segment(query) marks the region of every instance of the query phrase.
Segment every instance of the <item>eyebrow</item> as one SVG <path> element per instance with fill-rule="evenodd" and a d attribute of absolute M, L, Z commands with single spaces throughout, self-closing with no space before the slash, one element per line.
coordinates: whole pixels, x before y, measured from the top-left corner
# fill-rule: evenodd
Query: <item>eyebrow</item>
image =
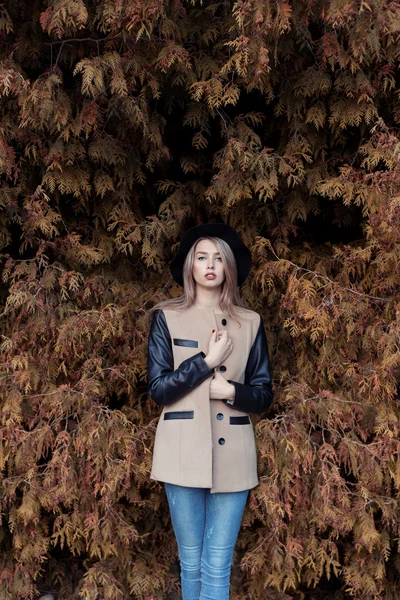
<path fill-rule="evenodd" d="M 208 254 L 208 252 L 202 251 L 197 251 L 196 254 Z M 218 252 L 214 252 L 216 253 L 211 253 L 213 254 L 220 255 L 220 253 Z"/>

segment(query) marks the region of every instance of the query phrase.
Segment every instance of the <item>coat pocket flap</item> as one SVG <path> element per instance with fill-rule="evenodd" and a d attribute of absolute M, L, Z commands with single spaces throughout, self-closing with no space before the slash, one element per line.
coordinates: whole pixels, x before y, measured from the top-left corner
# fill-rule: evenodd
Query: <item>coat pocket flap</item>
<path fill-rule="evenodd" d="M 194 411 L 172 411 L 168 412 L 164 412 L 164 420 L 168 420 L 187 419 L 194 419 Z"/>
<path fill-rule="evenodd" d="M 173 341 L 174 345 L 188 347 L 198 348 L 198 341 L 194 340 L 182 339 L 177 338 L 173 338 Z"/>
<path fill-rule="evenodd" d="M 230 424 L 233 425 L 243 425 L 250 424 L 250 420 L 249 416 L 231 416 L 230 419 Z"/>

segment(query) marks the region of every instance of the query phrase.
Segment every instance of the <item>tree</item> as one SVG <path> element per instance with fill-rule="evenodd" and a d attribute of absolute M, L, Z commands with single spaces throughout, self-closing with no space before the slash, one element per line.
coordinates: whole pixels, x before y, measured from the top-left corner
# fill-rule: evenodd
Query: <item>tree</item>
<path fill-rule="evenodd" d="M 202 0 L 13 0 L 0 6 L 0 120 L 2 306 L 1 335 L 1 556 L 0 599 L 33 599 L 38 589 L 53 587 L 60 599 L 161 599 L 177 590 L 176 552 L 162 488 L 149 480 L 152 441 L 159 411 L 146 395 L 147 309 L 161 299 L 181 293 L 168 274 L 167 265 L 184 230 L 195 223 L 221 219 L 236 227 L 253 252 L 254 267 L 241 293 L 248 305 L 263 314 L 271 350 L 276 400 L 272 411 L 256 420 L 261 484 L 252 491 L 235 558 L 232 598 L 316 599 L 321 598 L 396 599 L 399 582 L 399 495 L 400 479 L 398 386 L 400 362 L 399 273 L 400 204 L 398 83 L 400 8 L 397 2 L 364 1 Z"/>

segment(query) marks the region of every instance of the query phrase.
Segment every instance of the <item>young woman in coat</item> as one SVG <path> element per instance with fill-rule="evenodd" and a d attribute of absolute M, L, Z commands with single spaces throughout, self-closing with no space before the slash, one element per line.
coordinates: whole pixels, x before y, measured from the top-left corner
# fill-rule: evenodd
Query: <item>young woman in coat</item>
<path fill-rule="evenodd" d="M 160 303 L 151 309 L 153 314 L 148 347 L 148 391 L 151 398 L 163 408 L 156 432 L 151 478 L 164 482 L 179 552 L 183 600 L 228 600 L 232 556 L 249 490 L 258 484 L 255 443 L 252 424 L 248 413 L 260 413 L 266 410 L 273 398 L 267 342 L 262 321 L 258 314 L 244 307 L 238 289 L 248 275 L 251 265 L 251 254 L 235 230 L 221 222 L 195 226 L 185 233 L 170 267 L 172 276 L 184 289 L 183 296 Z"/>

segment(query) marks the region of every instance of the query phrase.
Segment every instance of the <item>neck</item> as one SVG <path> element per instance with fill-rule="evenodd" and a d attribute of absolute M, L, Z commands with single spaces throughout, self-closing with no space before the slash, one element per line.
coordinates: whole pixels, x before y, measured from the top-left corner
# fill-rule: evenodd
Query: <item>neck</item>
<path fill-rule="evenodd" d="M 198 285 L 196 289 L 196 294 L 194 303 L 196 307 L 201 308 L 215 308 L 220 309 L 221 288 L 210 290 L 202 288 L 201 289 Z"/>

